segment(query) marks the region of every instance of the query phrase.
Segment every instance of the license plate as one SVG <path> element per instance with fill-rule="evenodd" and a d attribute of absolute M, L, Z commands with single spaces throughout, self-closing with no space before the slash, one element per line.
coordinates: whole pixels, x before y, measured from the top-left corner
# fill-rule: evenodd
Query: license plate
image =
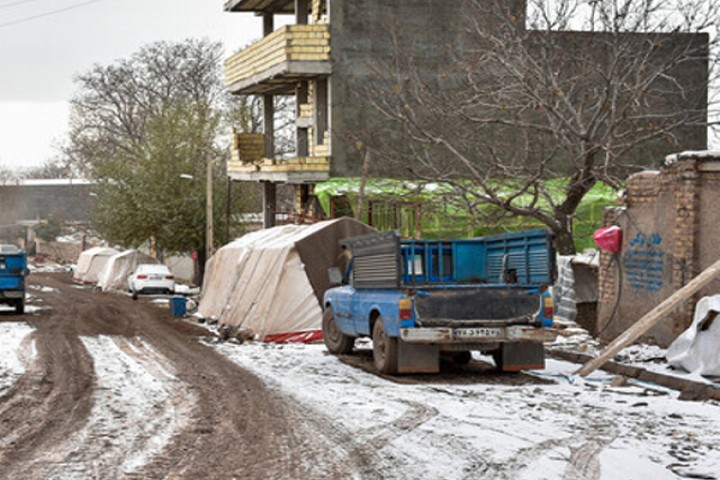
<path fill-rule="evenodd" d="M 457 339 L 465 339 L 488 338 L 498 338 L 502 336 L 502 330 L 499 328 L 485 328 L 481 327 L 479 328 L 473 328 L 455 329 L 453 332 L 454 337 Z"/>
<path fill-rule="evenodd" d="M 162 275 L 154 274 L 150 275 L 149 274 L 149 279 L 154 280 L 160 280 L 164 277 Z"/>

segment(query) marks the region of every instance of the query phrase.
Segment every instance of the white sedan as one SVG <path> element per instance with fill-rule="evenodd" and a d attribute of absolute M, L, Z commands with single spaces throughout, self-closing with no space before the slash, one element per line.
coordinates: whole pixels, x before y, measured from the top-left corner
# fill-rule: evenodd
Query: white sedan
<path fill-rule="evenodd" d="M 175 287 L 175 283 L 173 275 L 167 266 L 159 264 L 140 264 L 128 278 L 128 289 L 134 294 L 153 294 L 162 293 L 173 294 Z"/>

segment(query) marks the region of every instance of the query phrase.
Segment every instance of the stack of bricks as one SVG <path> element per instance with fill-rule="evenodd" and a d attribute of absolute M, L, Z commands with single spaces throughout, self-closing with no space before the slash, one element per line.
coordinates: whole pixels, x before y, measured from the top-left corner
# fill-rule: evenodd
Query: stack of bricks
<path fill-rule="evenodd" d="M 325 22 L 327 17 L 326 14 L 327 3 L 326 0 L 312 0 L 312 13 L 311 17 L 313 23 L 321 23 Z"/>
<path fill-rule="evenodd" d="M 321 157 L 326 157 L 330 156 L 330 149 L 329 145 L 330 135 L 327 130 L 324 135 L 324 143 L 321 145 L 313 145 L 312 156 Z"/>
<path fill-rule="evenodd" d="M 268 70 L 284 62 L 293 61 L 330 61 L 329 26 L 321 24 L 312 25 L 288 25 L 277 30 L 245 49 L 226 60 L 225 65 L 225 82 L 228 87 L 237 82 L 242 81 Z"/>
<path fill-rule="evenodd" d="M 234 133 L 233 138 L 232 156 L 231 161 L 245 164 L 258 162 L 263 158 L 264 152 L 264 134 Z"/>
<path fill-rule="evenodd" d="M 659 193 L 659 180 L 660 172 L 656 171 L 643 171 L 629 177 L 626 182 L 627 198 L 627 202 L 628 206 L 639 204 L 652 203 L 656 201 Z"/>
<path fill-rule="evenodd" d="M 314 110 L 314 105 L 311 103 L 304 103 L 299 105 L 299 112 L 298 117 L 307 118 L 313 118 Z"/>

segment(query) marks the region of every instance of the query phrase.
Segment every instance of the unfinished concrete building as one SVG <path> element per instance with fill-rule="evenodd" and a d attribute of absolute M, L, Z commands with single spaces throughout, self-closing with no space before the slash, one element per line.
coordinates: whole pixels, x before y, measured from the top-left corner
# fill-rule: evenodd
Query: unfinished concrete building
<path fill-rule="evenodd" d="M 264 226 L 275 225 L 277 185 L 294 185 L 297 211 L 307 210 L 313 199 L 313 186 L 332 177 L 357 177 L 363 174 L 363 154 L 352 140 L 352 133 L 360 128 L 380 132 L 399 143 L 404 141 L 401 133 L 392 131 L 367 94 L 371 86 L 388 81 L 387 74 L 379 67 L 398 56 L 397 43 L 402 42 L 404 55 L 413 59 L 414 68 L 436 84 L 449 88 L 462 84 L 447 69 L 449 55 L 455 52 L 458 58 L 472 58 L 482 46 L 468 38 L 464 29 L 468 15 L 464 0 L 226 0 L 225 11 L 252 14 L 262 18 L 264 38 L 226 60 L 225 71 L 227 89 L 233 94 L 262 96 L 264 100 L 264 134 L 238 132 L 234 135 L 232 157 L 228 163 L 228 173 L 233 181 L 261 182 L 264 189 Z M 273 107 L 273 96 L 295 96 L 296 151 L 292 158 L 274 159 L 275 113 Z M 706 148 L 706 128 L 700 125 L 692 125 L 682 133 L 680 145 L 671 146 L 671 151 Z M 494 2 L 517 17 L 519 28 L 523 30 L 526 0 Z M 706 85 L 707 64 L 701 59 L 693 72 L 686 74 L 683 81 L 688 85 Z M 372 175 L 400 178 L 405 174 L 395 166 L 378 161 L 373 166 Z M 695 94 L 683 97 L 680 101 L 699 109 L 706 108 L 707 94 L 703 87 Z M 492 18 L 475 18 L 484 28 L 493 29 Z M 289 24 L 275 29 L 277 16 L 293 19 Z M 567 48 L 578 49 L 578 38 L 567 36 Z M 592 40 L 586 35 L 580 45 L 593 52 Z M 652 149 L 648 157 L 656 159 L 661 152 Z M 560 32 L 557 37 L 559 46 L 565 38 Z M 708 40 L 698 37 L 700 43 Z"/>

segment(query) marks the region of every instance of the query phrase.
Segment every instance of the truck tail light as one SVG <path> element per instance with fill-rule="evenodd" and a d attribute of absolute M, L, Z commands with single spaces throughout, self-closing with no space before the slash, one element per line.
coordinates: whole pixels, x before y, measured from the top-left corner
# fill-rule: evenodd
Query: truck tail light
<path fill-rule="evenodd" d="M 411 320 L 413 311 L 412 306 L 412 300 L 407 298 L 399 300 L 399 320 Z"/>
<path fill-rule="evenodd" d="M 554 303 L 552 295 L 548 294 L 543 296 L 543 317 L 548 318 L 553 318 L 554 314 Z"/>
<path fill-rule="evenodd" d="M 137 278 L 143 280 L 148 278 L 148 276 L 143 274 L 139 275 L 138 274 Z"/>

